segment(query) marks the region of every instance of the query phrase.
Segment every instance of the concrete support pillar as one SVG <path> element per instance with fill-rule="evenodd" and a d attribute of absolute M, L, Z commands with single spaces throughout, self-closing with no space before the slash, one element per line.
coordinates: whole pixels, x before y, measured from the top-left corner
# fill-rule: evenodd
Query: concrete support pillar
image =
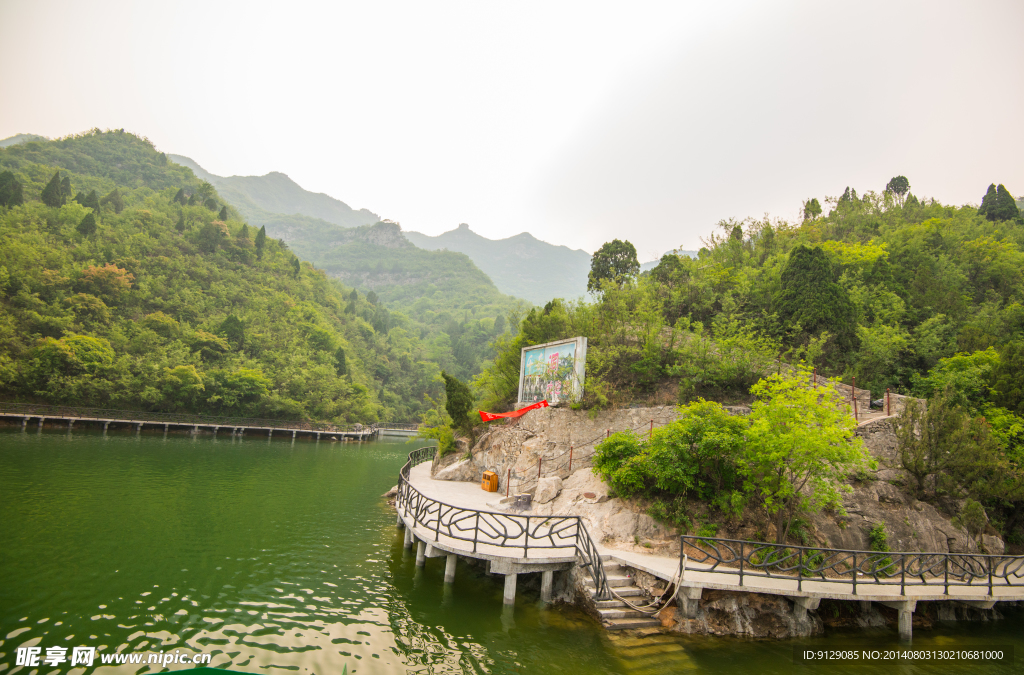
<path fill-rule="evenodd" d="M 317 432 L 317 442 L 319 442 L 321 434 L 321 432 Z"/>
<path fill-rule="evenodd" d="M 859 601 L 860 608 L 861 614 L 867 614 L 871 609 L 871 605 L 872 605 L 871 601 Z"/>
<path fill-rule="evenodd" d="M 103 429 L 105 433 L 108 429 L 110 423 L 111 422 L 107 421 L 105 423 L 104 421 L 104 425 Z"/>
<path fill-rule="evenodd" d="M 198 425 L 195 425 L 193 429 L 193 435 L 198 435 L 199 431 Z"/>
<path fill-rule="evenodd" d="M 419 541 L 417 545 L 416 566 L 421 567 L 425 566 L 426 550 L 427 545 L 424 541 Z"/>
<path fill-rule="evenodd" d="M 405 549 L 409 549 L 412 547 L 414 539 L 412 528 L 407 527 L 405 531 L 404 546 Z"/>
<path fill-rule="evenodd" d="M 165 422 L 164 429 L 165 434 L 168 432 L 169 428 L 169 424 L 166 424 Z"/>
<path fill-rule="evenodd" d="M 39 419 L 38 426 L 39 429 L 42 429 L 45 418 L 40 417 Z"/>
<path fill-rule="evenodd" d="M 444 580 L 445 585 L 453 583 L 455 575 L 457 559 L 457 555 L 453 554 L 448 554 L 446 558 L 446 562 Z"/>
<path fill-rule="evenodd" d="M 135 423 L 137 435 L 139 433 L 140 433 L 142 427 L 142 423 Z"/>
<path fill-rule="evenodd" d="M 68 431 L 70 432 L 72 429 L 74 421 L 69 419 L 68 422 Z"/>
<path fill-rule="evenodd" d="M 22 429 L 25 429 L 29 420 L 29 417 L 24 417 L 22 423 Z"/>
<path fill-rule="evenodd" d="M 898 615 L 899 639 L 908 641 L 912 639 L 912 618 L 913 612 L 909 610 L 899 610 Z"/>
<path fill-rule="evenodd" d="M 802 597 L 792 597 L 788 598 L 794 603 L 794 615 L 797 621 L 805 621 L 808 610 L 814 610 L 818 609 L 820 602 L 820 598 Z"/>
<path fill-rule="evenodd" d="M 517 579 L 518 574 L 516 573 L 505 574 L 505 579 L 503 599 L 503 605 L 514 605 Z"/>
<path fill-rule="evenodd" d="M 699 602 L 702 592 L 702 588 L 696 587 L 680 587 L 678 598 L 680 608 L 685 618 L 696 618 Z"/>
<path fill-rule="evenodd" d="M 297 431 L 293 430 L 292 434 L 292 438 L 295 439 L 296 437 Z"/>
<path fill-rule="evenodd" d="M 898 622 L 899 636 L 901 640 L 908 641 L 912 640 L 912 618 L 913 614 L 916 609 L 916 600 L 904 600 L 906 601 L 886 602 L 880 603 L 897 610 L 898 614 Z"/>
<path fill-rule="evenodd" d="M 218 426 L 214 426 L 213 429 L 213 435 L 215 438 L 219 429 L 219 427 Z"/>
<path fill-rule="evenodd" d="M 405 525 L 400 514 L 396 513 L 396 526 L 401 529 L 405 527 Z"/>
<path fill-rule="evenodd" d="M 544 602 L 551 602 L 552 597 L 553 575 L 553 570 L 547 570 L 542 572 L 541 587 L 541 600 Z"/>
<path fill-rule="evenodd" d="M 272 437 L 273 429 L 269 429 L 268 432 L 268 438 Z"/>

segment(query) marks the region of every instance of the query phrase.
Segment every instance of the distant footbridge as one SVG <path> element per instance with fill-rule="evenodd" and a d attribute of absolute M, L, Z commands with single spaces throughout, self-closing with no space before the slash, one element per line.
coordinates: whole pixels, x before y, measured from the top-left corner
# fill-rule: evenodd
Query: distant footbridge
<path fill-rule="evenodd" d="M 418 427 L 417 423 L 334 424 L 255 418 L 229 417 L 60 406 L 8 403 L 0 403 L 0 419 L 19 422 L 23 430 L 33 423 L 40 431 L 45 425 L 66 427 L 70 432 L 76 425 L 83 426 L 122 429 L 133 429 L 138 433 L 144 428 L 182 431 L 197 434 L 201 432 L 230 433 L 233 437 L 248 434 L 265 434 L 269 438 L 280 436 L 295 438 L 302 436 L 320 439 L 364 441 L 380 437 L 415 437 Z"/>

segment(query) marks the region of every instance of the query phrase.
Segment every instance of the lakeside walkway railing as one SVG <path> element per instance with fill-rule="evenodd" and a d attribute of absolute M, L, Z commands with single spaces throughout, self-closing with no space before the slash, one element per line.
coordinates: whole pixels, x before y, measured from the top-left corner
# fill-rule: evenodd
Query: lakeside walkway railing
<path fill-rule="evenodd" d="M 409 481 L 410 473 L 414 465 L 433 460 L 438 448 L 432 446 L 412 450 L 406 463 L 401 469 L 396 500 L 396 509 L 424 530 L 434 533 L 435 541 L 445 540 L 461 542 L 476 555 L 483 546 L 497 548 L 502 556 L 528 558 L 530 550 L 574 555 L 582 560 L 581 566 L 588 569 L 597 591 L 596 599 L 609 599 L 611 595 L 600 555 L 581 518 L 577 516 L 531 516 L 478 510 L 451 505 L 428 497 L 419 492 Z"/>
<path fill-rule="evenodd" d="M 688 535 L 681 535 L 681 556 L 687 556 L 689 562 L 710 566 L 698 571 L 737 576 L 742 587 L 745 577 L 797 580 L 797 588 L 802 591 L 803 580 L 850 584 L 854 595 L 858 594 L 858 586 L 900 586 L 900 595 L 905 595 L 906 586 L 927 586 L 943 590 L 943 595 L 950 595 L 950 587 L 988 587 L 988 595 L 992 596 L 994 587 L 1024 587 L 1024 556 L 993 555 L 977 553 L 891 552 L 831 549 L 816 547 L 796 546 Z"/>
<path fill-rule="evenodd" d="M 168 413 L 53 405 L 10 403 L 0 402 L 0 413 L 33 417 L 56 418 L 71 418 L 97 420 L 115 420 L 137 423 L 170 424 L 229 427 L 252 427 L 297 430 L 320 432 L 340 432 L 373 431 L 380 425 L 340 424 L 332 424 L 302 421 L 244 417 L 227 417 L 181 413 Z"/>

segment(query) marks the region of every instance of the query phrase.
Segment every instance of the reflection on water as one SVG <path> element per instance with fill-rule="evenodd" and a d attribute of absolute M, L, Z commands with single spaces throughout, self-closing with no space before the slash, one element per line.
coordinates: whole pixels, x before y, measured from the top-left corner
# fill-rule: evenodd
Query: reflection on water
<path fill-rule="evenodd" d="M 192 651 L 213 653 L 213 665 L 249 672 L 351 673 L 569 673 L 764 672 L 844 672 L 842 668 L 792 665 L 792 643 L 699 638 L 608 634 L 584 614 L 570 607 L 545 607 L 538 602 L 540 580 L 523 577 L 514 611 L 502 608 L 502 582 L 460 560 L 454 585 L 443 585 L 443 557 L 417 569 L 394 524 L 394 513 L 379 496 L 393 484 L 408 451 L 418 444 L 382 443 L 350 444 L 281 440 L 119 434 L 0 431 L 0 673 L 17 672 L 13 653 L 22 646 L 92 646 L 108 652 Z M 915 637 L 915 645 L 991 640 L 1024 647 L 1013 621 L 990 625 L 950 626 Z M 124 665 L 77 669 L 73 672 L 156 672 L 157 666 Z M 871 635 L 878 644 L 895 643 L 894 633 Z M 914 666 L 904 672 L 944 672 L 936 668 Z M 1014 672 L 989 666 L 976 672 Z M 892 672 L 871 666 L 856 672 Z"/>

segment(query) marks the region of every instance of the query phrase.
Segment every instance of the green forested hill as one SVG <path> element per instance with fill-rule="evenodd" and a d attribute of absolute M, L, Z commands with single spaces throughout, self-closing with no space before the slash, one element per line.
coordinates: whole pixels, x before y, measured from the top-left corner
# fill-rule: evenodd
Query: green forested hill
<path fill-rule="evenodd" d="M 215 185 L 222 196 L 252 224 L 265 227 L 269 236 L 285 241 L 300 257 L 338 279 L 379 301 L 381 306 L 376 310 L 375 326 L 390 326 L 394 321 L 407 322 L 426 345 L 432 361 L 454 375 L 466 379 L 478 374 L 491 353 L 490 341 L 504 330 L 508 313 L 525 304 L 498 291 L 492 281 L 465 254 L 422 250 L 409 243 L 396 223 L 382 222 L 367 209 L 356 211 L 329 196 L 307 192 L 283 174 L 273 173 L 260 177 L 221 177 L 210 174 L 190 158 L 172 155 L 171 159 L 192 169 L 201 178 Z"/>
<path fill-rule="evenodd" d="M 34 141 L 0 149 L 0 188 L 18 182 L 22 203 L 0 207 L 0 395 L 3 399 L 233 415 L 258 415 L 356 422 L 414 418 L 423 407 L 424 394 L 438 395 L 437 368 L 410 322 L 397 315 L 380 322 L 382 308 L 299 260 L 284 244 L 248 227 L 213 187 L 156 151 L 148 141 L 122 132 L 93 132 L 55 141 Z"/>

